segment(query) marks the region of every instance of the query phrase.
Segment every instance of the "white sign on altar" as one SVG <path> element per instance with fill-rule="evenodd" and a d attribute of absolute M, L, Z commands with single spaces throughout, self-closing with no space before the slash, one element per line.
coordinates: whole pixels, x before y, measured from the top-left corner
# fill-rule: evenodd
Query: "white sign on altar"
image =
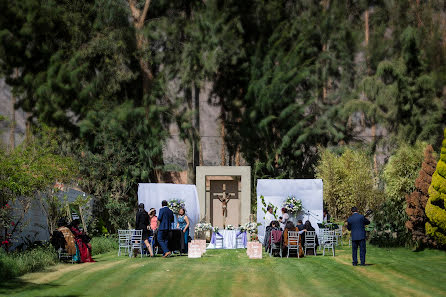
<path fill-rule="evenodd" d="M 290 218 L 295 224 L 299 218 L 304 222 L 308 219 L 314 228 L 318 231 L 318 223 L 322 222 L 323 216 L 323 184 L 321 179 L 259 179 L 257 182 L 257 222 L 261 224 L 258 228 L 259 241 L 263 242 L 265 230 L 264 221 L 265 214 L 262 209 L 262 201 L 260 197 L 263 196 L 266 204 L 271 203 L 278 209 L 276 214 L 277 218 L 282 215 L 281 210 L 283 202 L 290 196 L 293 196 L 302 201 L 303 211 L 294 216 L 293 214 Z"/>
<path fill-rule="evenodd" d="M 150 210 L 150 208 L 155 208 L 158 214 L 161 207 L 161 202 L 164 200 L 180 199 L 185 201 L 186 214 L 189 218 L 190 222 L 190 228 L 189 235 L 193 239 L 195 225 L 199 220 L 200 207 L 196 187 L 195 185 L 159 183 L 140 183 L 138 187 L 138 203 L 144 203 L 146 212 Z"/>

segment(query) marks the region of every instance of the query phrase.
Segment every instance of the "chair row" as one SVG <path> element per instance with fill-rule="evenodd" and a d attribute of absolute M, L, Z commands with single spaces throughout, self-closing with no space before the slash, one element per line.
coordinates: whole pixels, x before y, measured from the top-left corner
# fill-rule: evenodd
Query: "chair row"
<path fill-rule="evenodd" d="M 130 258 L 134 249 L 139 249 L 141 258 L 143 255 L 143 249 L 144 247 L 142 239 L 142 230 L 131 229 L 129 230 L 118 230 L 118 239 L 119 243 L 118 250 L 118 256 L 122 255 L 121 254 L 121 250 L 123 250 L 124 256 L 126 252 Z M 154 241 L 154 236 L 149 236 L 149 242 L 153 249 Z"/>

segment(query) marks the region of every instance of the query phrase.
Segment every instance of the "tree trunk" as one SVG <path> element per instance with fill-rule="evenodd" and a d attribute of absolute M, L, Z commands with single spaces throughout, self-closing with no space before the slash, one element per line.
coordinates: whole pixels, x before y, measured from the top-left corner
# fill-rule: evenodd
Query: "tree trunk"
<path fill-rule="evenodd" d="M 16 126 L 15 109 L 16 99 L 14 95 L 12 95 L 11 98 L 11 109 L 10 128 L 10 135 L 9 139 L 10 149 L 12 152 L 15 148 L 15 132 Z"/>
<path fill-rule="evenodd" d="M 372 141 L 374 148 L 375 146 L 373 158 L 374 164 L 374 171 L 376 176 L 378 176 L 378 166 L 377 162 L 376 145 L 376 125 L 374 121 L 371 128 L 372 137 Z"/>
<path fill-rule="evenodd" d="M 221 166 L 225 166 L 226 164 L 226 152 L 225 133 L 225 128 L 224 113 L 223 106 L 221 109 L 221 129 L 220 134 L 222 143 L 221 144 Z"/>
<path fill-rule="evenodd" d="M 145 19 L 150 5 L 151 0 L 146 0 L 143 10 L 137 9 L 135 0 L 127 0 L 130 8 L 133 19 L 133 22 L 136 34 L 136 45 L 138 50 L 141 53 L 145 52 L 148 48 L 148 40 L 143 34 L 142 30 L 144 26 Z M 142 78 L 143 95 L 145 96 L 150 94 L 151 86 L 153 79 L 153 74 L 150 68 L 148 61 L 142 55 L 139 59 L 139 64 L 141 72 Z M 146 110 L 146 114 L 148 115 L 148 110 Z"/>

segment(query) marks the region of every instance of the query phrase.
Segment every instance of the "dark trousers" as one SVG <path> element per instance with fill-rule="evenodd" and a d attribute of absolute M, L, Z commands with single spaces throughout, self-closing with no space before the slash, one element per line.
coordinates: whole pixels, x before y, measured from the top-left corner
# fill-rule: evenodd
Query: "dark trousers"
<path fill-rule="evenodd" d="M 161 246 L 161 250 L 162 249 L 164 254 L 168 252 L 169 252 L 168 243 L 168 230 L 158 230 L 158 235 L 157 233 L 159 245 Z"/>
<path fill-rule="evenodd" d="M 366 248 L 366 243 L 365 239 L 361 239 L 363 240 L 352 240 L 352 257 L 353 263 L 354 265 L 358 264 L 357 255 L 357 251 L 359 245 L 360 251 L 360 258 L 361 264 L 365 264 Z"/>

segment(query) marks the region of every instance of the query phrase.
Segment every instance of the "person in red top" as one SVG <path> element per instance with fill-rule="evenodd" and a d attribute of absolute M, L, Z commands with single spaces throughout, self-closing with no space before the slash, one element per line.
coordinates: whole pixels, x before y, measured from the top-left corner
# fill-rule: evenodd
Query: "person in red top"
<path fill-rule="evenodd" d="M 89 238 L 82 230 L 81 232 L 79 228 L 80 220 L 78 219 L 74 219 L 69 226 L 69 228 L 73 234 L 75 238 L 76 243 L 79 249 L 81 257 L 81 262 L 95 262 L 91 257 L 91 245 L 89 242 Z"/>
<path fill-rule="evenodd" d="M 153 232 L 157 229 L 158 225 L 158 219 L 156 215 L 156 210 L 155 208 L 151 208 L 149 212 L 150 222 L 150 228 Z"/>

